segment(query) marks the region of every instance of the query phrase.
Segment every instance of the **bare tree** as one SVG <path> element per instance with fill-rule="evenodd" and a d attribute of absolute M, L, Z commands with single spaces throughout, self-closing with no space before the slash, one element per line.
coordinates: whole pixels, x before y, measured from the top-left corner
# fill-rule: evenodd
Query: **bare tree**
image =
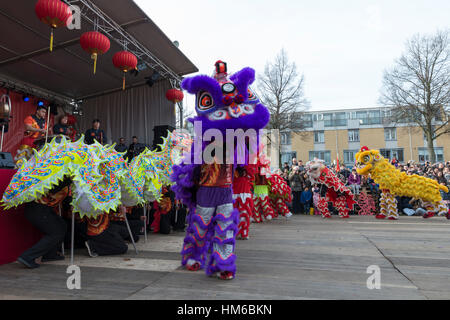
<path fill-rule="evenodd" d="M 416 35 L 407 42 L 405 52 L 395 63 L 394 67 L 384 72 L 383 87 L 380 102 L 384 105 L 392 108 L 393 121 L 398 122 L 408 122 L 417 124 L 423 131 L 427 141 L 430 162 L 436 160 L 433 143 L 439 136 L 450 133 L 450 43 L 449 30 L 437 32 L 433 35 Z"/>
<path fill-rule="evenodd" d="M 264 73 L 258 77 L 258 93 L 262 102 L 269 110 L 271 117 L 269 127 L 272 129 L 277 129 L 281 132 L 289 131 L 296 132 L 305 127 L 302 124 L 302 115 L 308 107 L 308 102 L 304 94 L 304 76 L 298 73 L 295 62 L 290 62 L 286 51 L 282 49 L 273 61 L 266 63 Z"/>

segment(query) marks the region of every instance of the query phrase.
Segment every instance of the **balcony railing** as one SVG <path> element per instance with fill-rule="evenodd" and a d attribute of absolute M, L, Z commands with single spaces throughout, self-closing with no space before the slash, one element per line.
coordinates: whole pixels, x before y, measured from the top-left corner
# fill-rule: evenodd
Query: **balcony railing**
<path fill-rule="evenodd" d="M 337 119 L 333 120 L 324 120 L 324 126 L 327 127 L 334 127 L 343 126 L 347 126 L 347 119 Z"/>

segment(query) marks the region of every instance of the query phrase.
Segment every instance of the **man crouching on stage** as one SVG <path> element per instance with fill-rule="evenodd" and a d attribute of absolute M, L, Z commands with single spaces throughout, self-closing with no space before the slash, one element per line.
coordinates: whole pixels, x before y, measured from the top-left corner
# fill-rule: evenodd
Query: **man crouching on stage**
<path fill-rule="evenodd" d="M 58 253 L 58 248 L 60 248 L 65 236 L 67 227 L 65 222 L 62 217 L 56 214 L 55 210 L 59 205 L 69 194 L 69 187 L 71 183 L 71 179 L 66 179 L 56 187 L 49 191 L 47 195 L 36 201 L 27 203 L 24 212 L 24 216 L 30 223 L 44 234 L 40 241 L 30 248 L 21 254 L 17 261 L 29 268 L 37 268 L 41 265 L 35 262 L 35 259 L 42 256 L 41 262 L 64 260 L 64 256 Z"/>

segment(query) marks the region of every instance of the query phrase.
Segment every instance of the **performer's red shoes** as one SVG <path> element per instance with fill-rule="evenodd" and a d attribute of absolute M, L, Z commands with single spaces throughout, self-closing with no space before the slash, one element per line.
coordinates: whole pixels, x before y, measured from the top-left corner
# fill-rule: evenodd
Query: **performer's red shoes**
<path fill-rule="evenodd" d="M 376 219 L 384 219 L 387 217 L 385 215 L 379 214 L 377 216 L 376 214 Z"/>
<path fill-rule="evenodd" d="M 430 218 L 434 216 L 436 214 L 433 212 L 428 212 L 424 214 L 423 217 L 424 218 Z"/>
<path fill-rule="evenodd" d="M 449 221 L 450 220 L 450 208 L 446 215 L 446 217 Z"/>
<path fill-rule="evenodd" d="M 324 215 L 323 217 L 324 219 L 329 218 L 331 218 L 331 215 Z"/>
<path fill-rule="evenodd" d="M 398 220 L 398 218 L 393 216 L 391 216 L 387 219 L 392 220 Z"/>
<path fill-rule="evenodd" d="M 227 271 L 223 271 L 225 272 L 220 272 L 219 277 L 220 279 L 225 280 L 230 280 L 234 279 L 234 277 L 232 273 L 233 272 Z"/>
<path fill-rule="evenodd" d="M 343 219 L 351 218 L 347 215 L 345 216 L 341 216 L 342 220 Z"/>
<path fill-rule="evenodd" d="M 187 266 L 187 270 L 192 271 L 196 271 L 200 270 L 200 263 L 196 262 L 196 263 Z"/>

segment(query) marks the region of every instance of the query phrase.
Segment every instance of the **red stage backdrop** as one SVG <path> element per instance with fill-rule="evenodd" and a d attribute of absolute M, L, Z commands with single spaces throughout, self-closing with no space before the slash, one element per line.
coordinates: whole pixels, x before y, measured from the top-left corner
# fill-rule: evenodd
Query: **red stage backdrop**
<path fill-rule="evenodd" d="M 42 234 L 28 222 L 23 215 L 23 207 L 18 207 L 17 209 L 13 209 L 6 211 L 0 209 L 0 265 L 3 264 L 14 262 L 21 253 L 36 243 L 41 238 Z M 7 169 L 0 169 L 0 195 L 2 198 L 4 190 L 5 190 L 16 171 Z"/>
<path fill-rule="evenodd" d="M 17 150 L 20 146 L 24 135 L 24 119 L 28 116 L 35 113 L 36 111 L 38 99 L 34 97 L 30 97 L 30 101 L 26 102 L 23 101 L 23 95 L 10 91 L 9 95 L 11 100 L 12 110 L 11 114 L 12 118 L 9 124 L 9 131 L 4 135 L 3 148 L 3 152 L 10 152 L 14 158 Z M 7 93 L 6 89 L 0 88 L 0 96 Z M 50 131 L 53 126 L 53 114 L 50 117 Z M 46 104 L 47 107 L 47 101 L 43 100 Z M 1 133 L 1 126 L 0 128 L 0 135 Z"/>

